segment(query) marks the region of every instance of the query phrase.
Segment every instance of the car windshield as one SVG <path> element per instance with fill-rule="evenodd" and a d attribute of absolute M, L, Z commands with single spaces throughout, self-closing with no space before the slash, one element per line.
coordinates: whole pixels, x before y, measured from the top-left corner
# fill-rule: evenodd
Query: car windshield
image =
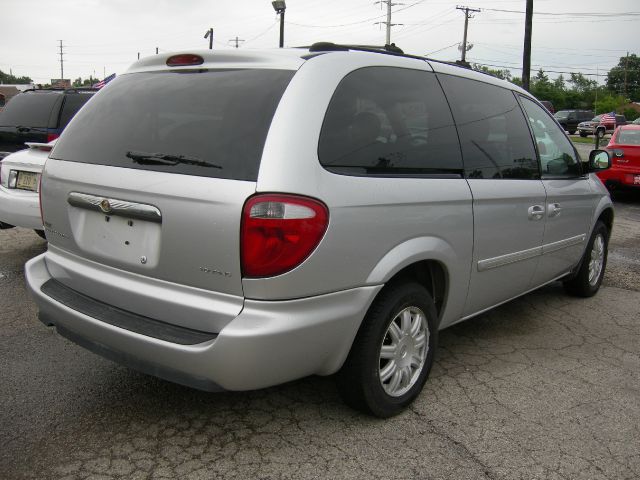
<path fill-rule="evenodd" d="M 601 115 L 599 115 L 595 117 L 590 121 L 594 122 L 598 122 L 599 123 L 601 119 Z"/>
<path fill-rule="evenodd" d="M 559 111 L 555 114 L 554 115 L 555 118 L 560 119 L 567 119 L 570 113 L 571 112 L 567 111 L 561 110 L 563 111 Z"/>

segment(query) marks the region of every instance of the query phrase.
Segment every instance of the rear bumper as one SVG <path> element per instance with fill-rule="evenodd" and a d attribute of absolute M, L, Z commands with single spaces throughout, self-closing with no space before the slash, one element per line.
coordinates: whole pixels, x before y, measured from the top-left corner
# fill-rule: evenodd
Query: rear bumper
<path fill-rule="evenodd" d="M 30 260 L 25 266 L 27 284 L 39 308 L 41 320 L 46 324 L 55 326 L 62 335 L 98 354 L 141 371 L 178 383 L 204 390 L 249 390 L 267 387 L 314 374 L 327 375 L 336 372 L 344 362 L 365 313 L 381 286 L 364 287 L 303 299 L 283 301 L 245 301 L 242 311 L 210 340 L 194 344 L 181 344 L 142 334 L 99 320 L 88 314 L 89 310 L 81 312 L 46 294 L 41 287 L 52 278 L 46 266 L 45 253 Z"/>
<path fill-rule="evenodd" d="M 40 214 L 38 193 L 25 191 L 14 189 L 10 189 L 0 186 L 0 221 L 6 223 L 16 226 L 32 229 L 43 230 Z"/>
<path fill-rule="evenodd" d="M 604 184 L 611 188 L 640 188 L 640 184 L 635 183 L 635 179 L 640 175 L 640 169 L 632 168 L 621 168 L 611 168 L 597 173 L 597 175 Z"/>

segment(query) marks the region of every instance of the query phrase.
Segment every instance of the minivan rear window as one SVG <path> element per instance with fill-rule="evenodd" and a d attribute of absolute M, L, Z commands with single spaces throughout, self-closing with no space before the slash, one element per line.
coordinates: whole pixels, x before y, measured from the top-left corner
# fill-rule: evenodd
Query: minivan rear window
<path fill-rule="evenodd" d="M 16 95 L 11 100 L 0 113 L 0 126 L 9 126 L 14 127 L 19 126 L 48 128 L 51 114 L 56 102 L 61 100 L 61 93 L 27 92 Z"/>
<path fill-rule="evenodd" d="M 282 95 L 294 73 L 290 71 L 261 69 L 203 70 L 137 73 L 122 75 L 111 82 L 80 111 L 58 142 L 52 154 L 55 159 L 128 168 L 169 172 L 181 174 L 256 181 L 261 155 L 272 118 Z"/>

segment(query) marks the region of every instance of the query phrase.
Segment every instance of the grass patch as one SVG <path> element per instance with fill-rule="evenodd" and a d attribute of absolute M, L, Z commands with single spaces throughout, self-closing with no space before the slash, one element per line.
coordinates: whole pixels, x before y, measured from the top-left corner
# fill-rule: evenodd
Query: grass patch
<path fill-rule="evenodd" d="M 584 137 L 575 136 L 577 137 L 572 137 L 570 138 L 573 143 L 585 144 L 589 144 L 595 147 L 595 140 L 593 136 Z M 601 147 L 605 146 L 608 142 L 610 137 L 606 137 L 600 140 L 600 145 Z"/>

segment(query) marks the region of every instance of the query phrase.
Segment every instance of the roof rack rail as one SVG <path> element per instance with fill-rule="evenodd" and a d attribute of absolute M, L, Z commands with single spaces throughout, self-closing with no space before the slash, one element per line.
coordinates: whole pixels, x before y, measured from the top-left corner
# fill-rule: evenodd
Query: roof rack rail
<path fill-rule="evenodd" d="M 23 90 L 21 93 L 35 91 L 33 92 L 42 91 L 48 91 L 71 92 L 83 92 L 83 91 L 87 92 L 91 91 L 96 92 L 100 89 L 93 87 L 73 87 L 69 88 L 55 87 L 49 87 L 47 88 L 32 88 Z"/>
<path fill-rule="evenodd" d="M 330 42 L 317 42 L 308 47 L 309 52 L 316 53 L 316 52 L 339 51 L 359 51 L 392 55 L 425 60 L 425 58 L 419 56 L 407 54 L 393 43 L 382 46 L 359 45 L 341 44 L 337 44 Z"/>
<path fill-rule="evenodd" d="M 308 47 L 300 47 L 303 48 L 308 48 L 309 52 L 317 54 L 332 51 L 350 51 L 350 50 L 367 52 L 384 54 L 416 59 L 443 64 L 466 69 L 472 69 L 471 65 L 467 62 L 439 60 L 423 56 L 407 54 L 393 43 L 382 46 L 353 45 L 343 44 L 338 44 L 330 42 L 317 42 Z"/>

